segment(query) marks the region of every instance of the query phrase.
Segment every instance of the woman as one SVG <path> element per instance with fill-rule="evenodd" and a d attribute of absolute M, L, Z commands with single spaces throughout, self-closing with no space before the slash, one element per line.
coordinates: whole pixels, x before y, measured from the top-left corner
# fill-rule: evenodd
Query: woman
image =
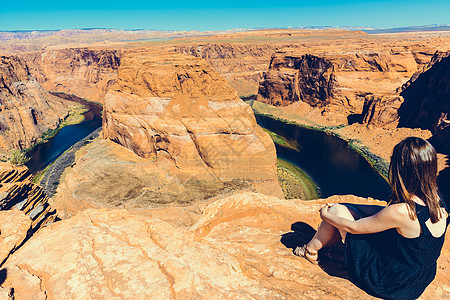
<path fill-rule="evenodd" d="M 430 143 L 420 138 L 410 137 L 397 144 L 393 151 L 389 172 L 389 180 L 393 193 L 387 206 L 343 204 L 326 205 L 320 209 L 320 215 L 323 221 L 311 241 L 303 246 L 295 248 L 294 253 L 305 258 L 311 262 L 317 263 L 318 256 L 317 251 L 326 246 L 330 246 L 342 240 L 345 244 L 345 259 L 348 272 L 353 282 L 371 295 L 388 299 L 417 299 L 436 276 L 436 262 L 442 248 L 444 241 L 448 215 L 444 203 L 438 194 L 436 181 L 437 173 L 437 162 L 436 151 Z"/>

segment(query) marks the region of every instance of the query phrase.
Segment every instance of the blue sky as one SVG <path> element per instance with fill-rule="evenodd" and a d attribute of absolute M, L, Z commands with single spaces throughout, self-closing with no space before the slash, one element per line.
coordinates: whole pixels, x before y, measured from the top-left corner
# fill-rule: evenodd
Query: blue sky
<path fill-rule="evenodd" d="M 126 0 L 94 1 L 80 0 L 44 1 L 17 1 L 5 0 L 0 7 L 0 30 L 47 30 L 77 28 L 153 29 L 162 30 L 224 30 L 234 28 L 263 28 L 309 26 L 363 26 L 385 28 L 438 24 L 450 24 L 450 0 L 375 0 L 358 1 L 354 0 L 340 1 L 302 1 L 280 0 L 268 1 L 262 0 L 256 1 L 214 0 L 207 2 L 194 0 L 144 1 Z"/>

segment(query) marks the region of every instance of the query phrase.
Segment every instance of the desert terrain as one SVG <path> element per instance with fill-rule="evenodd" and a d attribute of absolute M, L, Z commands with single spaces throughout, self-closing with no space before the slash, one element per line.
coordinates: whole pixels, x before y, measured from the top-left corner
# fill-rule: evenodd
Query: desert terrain
<path fill-rule="evenodd" d="M 368 299 L 368 295 L 350 282 L 343 271 L 343 249 L 339 246 L 322 252 L 320 268 L 293 255 L 291 250 L 312 236 L 320 220 L 318 209 L 322 204 L 331 202 L 386 203 L 375 199 L 344 195 L 312 200 L 286 199 L 277 174 L 277 155 L 272 137 L 257 124 L 254 114 L 262 114 L 334 135 L 365 151 L 366 159 L 375 166 L 388 163 L 393 146 L 407 136 L 419 136 L 430 140 L 439 152 L 440 190 L 449 200 L 450 110 L 450 31 L 370 34 L 361 31 L 276 29 L 200 34 L 196 33 L 146 32 L 144 37 L 113 31 L 50 33 L 46 36 L 3 36 L 0 45 L 0 149 L 5 161 L 0 164 L 1 219 L 0 226 L 0 296 L 6 299 L 202 298 L 313 299 Z M 73 160 L 55 180 L 55 194 L 48 197 L 25 167 L 11 165 L 11 153 L 32 147 L 46 131 L 58 129 L 80 106 L 49 93 L 60 92 L 103 104 L 103 122 L 99 136 L 84 142 L 73 151 Z M 450 299 L 450 239 L 447 234 L 436 277 L 421 299 Z"/>

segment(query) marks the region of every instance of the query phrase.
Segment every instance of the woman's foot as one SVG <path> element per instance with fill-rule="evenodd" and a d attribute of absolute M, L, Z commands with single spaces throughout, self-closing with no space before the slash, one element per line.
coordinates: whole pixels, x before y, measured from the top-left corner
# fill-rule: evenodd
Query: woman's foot
<path fill-rule="evenodd" d="M 300 247 L 296 247 L 293 252 L 294 254 L 298 256 L 303 257 L 310 262 L 316 265 L 318 264 L 318 253 L 313 251 L 309 251 L 307 247 L 307 244 L 304 245 Z"/>

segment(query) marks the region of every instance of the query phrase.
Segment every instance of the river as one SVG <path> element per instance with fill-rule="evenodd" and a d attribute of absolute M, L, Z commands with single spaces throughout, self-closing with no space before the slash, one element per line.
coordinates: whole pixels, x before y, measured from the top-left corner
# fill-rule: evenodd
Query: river
<path fill-rule="evenodd" d="M 54 95 L 58 96 L 68 101 L 72 101 L 83 104 L 89 111 L 84 114 L 84 121 L 78 124 L 65 126 L 53 137 L 48 142 L 37 145 L 28 153 L 30 160 L 25 164 L 33 174 L 43 170 L 73 145 L 94 131 L 102 125 L 102 117 L 101 119 L 102 106 L 98 104 L 84 100 L 84 99 L 71 95 L 56 93 Z"/>
<path fill-rule="evenodd" d="M 371 197 L 382 200 L 386 200 L 390 197 L 391 190 L 386 180 L 377 172 L 372 167 L 362 156 L 350 148 L 347 142 L 339 138 L 321 131 L 302 127 L 294 124 L 288 124 L 282 121 L 261 115 L 255 115 L 257 121 L 259 125 L 281 136 L 291 143 L 296 144 L 298 149 L 293 149 L 282 145 L 276 144 L 277 156 L 290 162 L 304 170 L 318 186 L 322 197 L 328 197 L 332 195 L 340 195 L 351 194 L 363 197 Z"/>
<path fill-rule="evenodd" d="M 347 142 L 324 132 L 290 124 L 261 115 L 256 115 L 257 122 L 261 126 L 281 136 L 291 142 L 296 144 L 298 149 L 294 149 L 276 144 L 277 156 L 290 162 L 304 170 L 318 186 L 322 197 L 327 197 L 333 195 L 340 195 L 351 194 L 364 197 L 371 197 L 384 200 L 388 200 L 390 193 L 390 187 L 384 178 L 376 172 L 364 158 L 348 146 Z M 66 126 L 55 136 L 46 143 L 37 145 L 27 154 L 32 158 L 26 164 L 32 173 L 36 173 L 44 169 L 73 145 L 87 136 L 101 126 L 102 122 L 101 116 L 102 106 L 75 96 L 63 94 L 55 94 L 69 101 L 74 101 L 82 104 L 90 110 L 85 115 L 85 120 L 79 124 Z"/>

